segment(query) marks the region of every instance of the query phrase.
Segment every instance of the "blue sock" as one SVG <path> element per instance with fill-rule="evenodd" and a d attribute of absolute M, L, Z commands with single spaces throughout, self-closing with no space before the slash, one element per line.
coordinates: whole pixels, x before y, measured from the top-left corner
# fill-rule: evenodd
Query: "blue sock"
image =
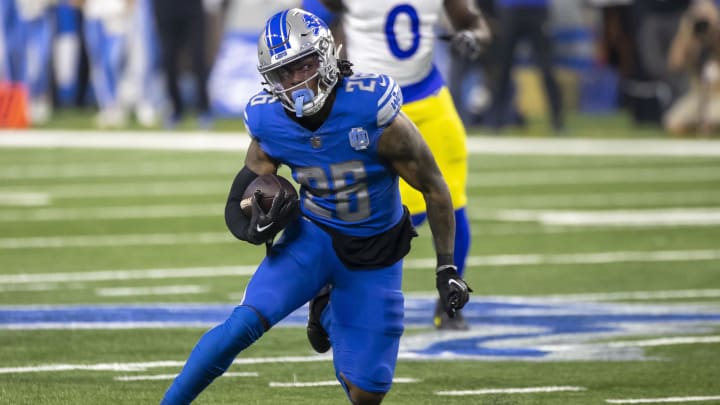
<path fill-rule="evenodd" d="M 471 244 L 471 233 L 470 224 L 466 212 L 465 207 L 455 210 L 456 231 L 455 234 L 455 246 L 454 259 L 455 263 L 458 268 L 458 272 L 460 276 L 464 276 L 465 267 Z"/>
<path fill-rule="evenodd" d="M 465 207 L 455 210 L 456 231 L 455 234 L 455 245 L 454 260 L 455 264 L 458 268 L 458 273 L 463 277 L 465 268 L 467 256 L 469 252 L 471 241 L 471 233 L 469 221 L 466 212 Z M 411 216 L 411 219 L 413 226 L 417 227 L 424 223 L 427 217 L 427 213 L 419 213 Z"/>
<path fill-rule="evenodd" d="M 239 353 L 259 338 L 264 332 L 264 327 L 257 313 L 248 306 L 237 306 L 226 321 L 210 330 L 203 335 L 192 351 L 182 371 L 175 379 L 162 400 L 161 405 L 189 404 L 193 400 L 217 377 L 224 373 Z"/>

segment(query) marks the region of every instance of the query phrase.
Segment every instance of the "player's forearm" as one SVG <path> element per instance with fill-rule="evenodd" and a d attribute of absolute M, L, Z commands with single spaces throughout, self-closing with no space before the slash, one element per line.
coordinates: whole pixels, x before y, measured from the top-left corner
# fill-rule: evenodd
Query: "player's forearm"
<path fill-rule="evenodd" d="M 443 182 L 443 187 L 423 194 L 426 202 L 428 224 L 429 224 L 433 238 L 435 249 L 438 256 L 452 256 L 454 251 L 455 217 L 451 198 L 446 186 Z"/>
<path fill-rule="evenodd" d="M 247 229 L 249 224 L 249 220 L 242 212 L 240 203 L 244 192 L 247 187 L 258 175 L 245 166 L 236 176 L 231 186 L 225 209 L 225 218 L 226 224 L 231 233 L 238 239 L 247 241 Z"/>
<path fill-rule="evenodd" d="M 486 20 L 482 14 L 474 4 L 465 0 L 445 0 L 445 6 L 446 12 L 454 29 L 457 31 L 467 30 L 473 32 L 478 39 L 483 42 L 489 42 L 491 35 L 490 30 Z"/>

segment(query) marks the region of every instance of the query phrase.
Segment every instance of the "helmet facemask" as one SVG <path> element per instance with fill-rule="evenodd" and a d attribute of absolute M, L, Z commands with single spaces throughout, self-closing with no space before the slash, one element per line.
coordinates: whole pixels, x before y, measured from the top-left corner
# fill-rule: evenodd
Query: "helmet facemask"
<path fill-rule="evenodd" d="M 339 53 L 336 49 L 332 35 L 324 22 L 314 15 L 299 9 L 292 9 L 277 14 L 268 20 L 264 32 L 260 36 L 258 45 L 259 71 L 265 80 L 265 89 L 279 98 L 284 108 L 295 113 L 299 117 L 315 114 L 321 109 L 339 78 L 339 70 L 337 62 Z M 304 69 L 308 71 L 302 82 L 293 82 L 288 75 L 296 75 Z M 311 84 L 317 77 L 317 88 Z M 314 73 L 307 67 L 311 67 Z"/>

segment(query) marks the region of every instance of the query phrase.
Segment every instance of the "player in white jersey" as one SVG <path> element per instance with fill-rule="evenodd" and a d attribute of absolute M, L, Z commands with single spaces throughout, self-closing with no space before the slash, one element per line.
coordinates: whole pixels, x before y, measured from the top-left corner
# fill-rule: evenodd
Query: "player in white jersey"
<path fill-rule="evenodd" d="M 455 254 L 454 260 L 460 274 L 464 274 L 464 267 L 470 246 L 470 227 L 466 212 L 467 151 L 466 133 L 441 74 L 433 62 L 434 47 L 437 37 L 436 28 L 444 11 L 456 32 L 449 38 L 455 50 L 471 59 L 477 58 L 490 35 L 486 22 L 470 0 L 304 0 L 302 7 L 328 21 L 340 19 L 348 59 L 352 61 L 357 72 L 380 72 L 392 76 L 400 86 L 405 100 L 402 111 L 414 121 L 434 155 L 451 191 L 456 219 Z M 403 203 L 409 207 L 415 226 L 423 223 L 426 218 L 423 196 L 402 180 L 400 186 Z M 461 313 L 450 319 L 438 306 L 434 319 L 435 327 L 442 329 L 468 329 Z"/>
<path fill-rule="evenodd" d="M 52 42 L 54 27 L 54 19 L 53 10 L 56 0 L 14 0 L 18 18 L 16 29 L 17 51 L 21 81 L 28 89 L 28 110 L 31 123 L 36 124 L 45 124 L 49 119 L 52 111 L 50 77 L 51 68 Z"/>
<path fill-rule="evenodd" d="M 85 20 L 84 27 L 84 37 L 89 59 L 91 71 L 91 81 L 99 109 L 99 113 L 96 119 L 96 123 L 100 128 L 121 127 L 126 126 L 127 114 L 119 93 L 119 84 L 124 73 L 123 68 L 124 61 L 127 55 L 127 40 L 131 22 L 133 0 L 74 0 L 75 5 L 82 7 Z"/>

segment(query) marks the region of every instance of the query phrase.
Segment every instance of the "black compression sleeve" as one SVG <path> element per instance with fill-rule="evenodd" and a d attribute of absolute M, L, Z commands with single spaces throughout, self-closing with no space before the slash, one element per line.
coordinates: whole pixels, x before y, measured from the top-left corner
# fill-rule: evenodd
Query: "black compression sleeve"
<path fill-rule="evenodd" d="M 238 239 L 246 241 L 248 228 L 250 219 L 243 214 L 240 205 L 244 191 L 247 187 L 258 175 L 245 166 L 244 166 L 236 176 L 231 186 L 225 209 L 225 218 L 226 224 L 231 233 Z"/>

